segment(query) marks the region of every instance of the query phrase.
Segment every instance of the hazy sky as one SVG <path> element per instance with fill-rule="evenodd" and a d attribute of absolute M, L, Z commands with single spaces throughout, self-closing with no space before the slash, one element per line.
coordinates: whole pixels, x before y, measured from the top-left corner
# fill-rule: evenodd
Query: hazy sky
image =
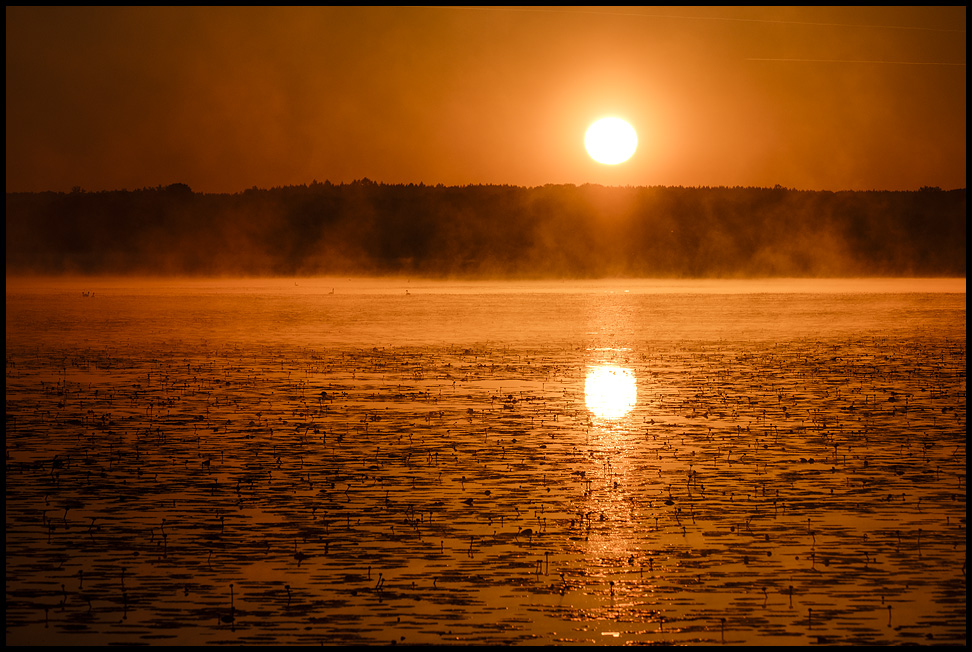
<path fill-rule="evenodd" d="M 805 189 L 916 189 L 925 185 L 952 189 L 966 186 L 966 7 L 754 7 L 537 8 L 6 8 L 6 191 L 134 189 L 183 182 L 200 192 L 235 192 L 248 188 L 367 178 L 387 183 L 543 185 L 547 183 L 710 186 L 784 186 Z M 614 168 L 593 162 L 584 149 L 583 134 L 594 120 L 607 114 L 626 118 L 639 133 L 640 147 L 629 161 Z"/>

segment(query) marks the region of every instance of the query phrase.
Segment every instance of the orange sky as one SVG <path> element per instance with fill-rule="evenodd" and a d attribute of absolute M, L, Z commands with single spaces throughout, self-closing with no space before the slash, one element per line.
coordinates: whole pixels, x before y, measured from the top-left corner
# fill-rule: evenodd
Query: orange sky
<path fill-rule="evenodd" d="M 249 188 L 368 178 L 386 183 L 542 185 L 546 183 L 711 186 L 782 186 L 813 190 L 963 188 L 966 184 L 966 7 L 782 7 L 514 8 L 6 8 L 6 191 L 134 189 L 183 182 L 200 192 L 234 192 Z M 590 123 L 605 114 L 624 117 L 637 129 L 641 143 L 632 160 L 613 168 L 593 162 L 584 150 L 583 135 Z"/>

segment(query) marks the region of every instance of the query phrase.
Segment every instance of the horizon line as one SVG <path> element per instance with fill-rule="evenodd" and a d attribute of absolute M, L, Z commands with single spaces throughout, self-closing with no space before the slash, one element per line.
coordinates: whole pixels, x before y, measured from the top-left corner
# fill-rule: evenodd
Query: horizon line
<path fill-rule="evenodd" d="M 535 185 L 522 185 L 510 183 L 476 183 L 454 184 L 418 182 L 393 182 L 375 181 L 365 176 L 349 181 L 333 182 L 329 180 L 319 181 L 315 179 L 309 182 L 261 187 L 255 185 L 235 191 L 203 191 L 195 190 L 186 182 L 176 182 L 131 188 L 106 188 L 95 190 L 88 190 L 78 186 L 68 190 L 7 190 L 5 195 L 24 194 L 90 194 L 120 192 L 137 192 L 166 190 L 174 187 L 185 186 L 192 194 L 207 195 L 230 195 L 256 191 L 266 191 L 296 188 L 309 188 L 315 185 L 347 186 L 359 184 L 370 184 L 380 186 L 411 186 L 431 188 L 440 188 L 497 187 L 501 188 L 536 189 L 554 186 L 580 187 L 593 186 L 610 189 L 729 189 L 782 190 L 800 192 L 949 192 L 967 190 L 966 186 L 951 188 L 929 185 L 924 185 L 917 188 L 907 189 L 874 188 L 866 189 L 834 189 L 789 187 L 778 183 L 772 186 L 754 185 L 724 185 L 640 184 L 609 185 L 593 182 L 574 183 L 570 182 L 551 182 Z"/>

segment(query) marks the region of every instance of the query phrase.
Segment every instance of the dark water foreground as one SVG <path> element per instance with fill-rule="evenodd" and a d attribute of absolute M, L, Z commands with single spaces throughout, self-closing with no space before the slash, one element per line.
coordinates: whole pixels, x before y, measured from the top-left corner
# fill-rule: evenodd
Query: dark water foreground
<path fill-rule="evenodd" d="M 889 644 L 966 642 L 966 355 L 964 302 L 926 296 L 878 303 L 899 321 L 883 330 L 835 327 L 810 335 L 756 337 L 753 322 L 737 325 L 744 337 L 644 337 L 640 298 L 584 299 L 610 308 L 606 323 L 563 323 L 560 339 L 481 338 L 487 323 L 470 324 L 469 343 L 450 330 L 445 342 L 368 346 L 341 338 L 296 344 L 320 318 L 289 314 L 290 327 L 266 324 L 287 337 L 211 338 L 231 312 L 213 312 L 194 337 L 184 326 L 205 312 L 170 311 L 178 332 L 109 300 L 91 312 L 91 297 L 13 298 L 8 290 L 6 406 L 6 644 L 314 644 L 369 643 L 552 644 Z M 569 299 L 509 299 L 527 320 Z M 847 317 L 856 301 L 829 299 L 831 323 Z M 597 402 L 596 370 L 621 381 Z M 91 316 L 59 320 L 79 300 Z M 443 321 L 415 318 L 417 327 L 443 329 Z M 724 311 L 725 296 L 695 314 Z M 371 301 L 360 297 L 345 321 Z M 652 306 L 683 306 L 684 296 Z M 788 315 L 811 299 L 792 299 Z"/>

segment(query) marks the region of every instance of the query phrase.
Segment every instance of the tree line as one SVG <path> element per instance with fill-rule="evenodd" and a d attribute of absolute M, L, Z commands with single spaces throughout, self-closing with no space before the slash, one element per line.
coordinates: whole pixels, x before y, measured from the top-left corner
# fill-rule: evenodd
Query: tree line
<path fill-rule="evenodd" d="M 384 184 L 364 179 L 345 184 L 318 183 L 220 194 L 196 193 L 182 183 L 130 191 L 11 193 L 6 194 L 6 268 L 8 274 L 105 274 L 289 276 L 330 275 L 410 275 L 444 278 L 587 278 L 606 277 L 687 278 L 905 276 L 966 276 L 966 191 L 926 188 L 916 191 L 808 191 L 774 187 L 608 187 L 590 184 L 525 187 L 501 185 L 444 186 Z"/>

